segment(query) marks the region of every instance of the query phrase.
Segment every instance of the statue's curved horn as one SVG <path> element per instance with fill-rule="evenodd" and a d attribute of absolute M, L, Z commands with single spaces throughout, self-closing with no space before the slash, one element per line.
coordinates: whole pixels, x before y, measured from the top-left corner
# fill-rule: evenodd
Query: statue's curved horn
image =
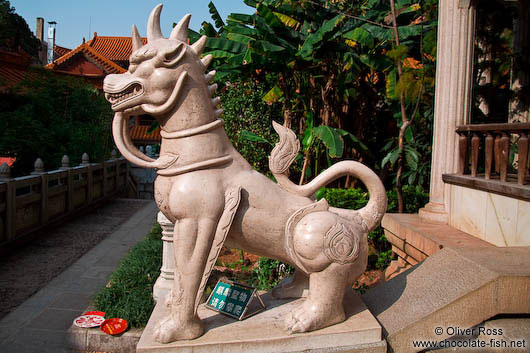
<path fill-rule="evenodd" d="M 170 35 L 169 39 L 173 39 L 174 40 L 176 39 L 181 41 L 186 42 L 188 37 L 187 33 L 188 31 L 189 23 L 191 16 L 190 14 L 186 14 L 173 29 Z"/>
<path fill-rule="evenodd" d="M 133 52 L 137 50 L 142 46 L 143 46 L 143 43 L 138 31 L 137 27 L 134 25 L 132 25 L 132 50 Z"/>
<path fill-rule="evenodd" d="M 149 17 L 147 27 L 147 35 L 148 41 L 151 41 L 163 38 L 163 37 L 160 25 L 160 15 L 163 5 L 159 3 L 152 11 Z"/>

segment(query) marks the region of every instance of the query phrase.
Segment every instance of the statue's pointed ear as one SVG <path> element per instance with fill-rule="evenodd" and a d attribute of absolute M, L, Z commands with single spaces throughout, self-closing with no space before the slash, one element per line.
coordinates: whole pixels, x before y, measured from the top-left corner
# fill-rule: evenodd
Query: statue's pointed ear
<path fill-rule="evenodd" d="M 176 47 L 169 49 L 162 53 L 163 57 L 163 60 L 162 65 L 166 67 L 172 67 L 176 65 L 182 58 L 185 55 L 186 51 L 186 47 L 183 43 L 179 43 Z"/>

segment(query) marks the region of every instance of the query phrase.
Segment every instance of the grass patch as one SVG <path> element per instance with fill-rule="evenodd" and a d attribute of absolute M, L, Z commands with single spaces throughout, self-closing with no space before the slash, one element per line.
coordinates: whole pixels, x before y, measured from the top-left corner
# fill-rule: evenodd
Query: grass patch
<path fill-rule="evenodd" d="M 159 275 L 162 262 L 162 251 L 161 228 L 159 224 L 155 223 L 145 239 L 135 245 L 121 262 L 119 266 L 111 276 L 110 280 L 106 287 L 99 291 L 95 296 L 94 303 L 97 309 L 105 312 L 107 318 L 116 317 L 126 319 L 131 327 L 144 327 L 147 323 L 155 304 L 152 294 L 154 284 Z"/>

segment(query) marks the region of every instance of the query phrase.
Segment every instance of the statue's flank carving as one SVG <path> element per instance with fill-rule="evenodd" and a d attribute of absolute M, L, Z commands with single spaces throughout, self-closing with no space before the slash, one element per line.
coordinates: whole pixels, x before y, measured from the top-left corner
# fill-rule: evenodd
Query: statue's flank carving
<path fill-rule="evenodd" d="M 364 271 L 367 260 L 367 232 L 377 225 L 386 209 L 386 195 L 383 185 L 375 174 L 361 163 L 350 161 L 336 163 L 306 185 L 297 185 L 288 180 L 287 171 L 300 149 L 299 141 L 291 130 L 275 123 L 274 127 L 280 136 L 280 141 L 271 154 L 270 168 L 278 183 L 256 172 L 232 146 L 223 128 L 219 98 L 213 96 L 218 85 L 211 84 L 216 72 L 205 72 L 212 59 L 211 55 L 201 56 L 207 40 L 204 36 L 191 45 L 186 44 L 190 15 L 186 15 L 172 30 L 169 38 L 164 38 L 160 26 L 161 4 L 150 13 L 147 28 L 148 43 L 143 46 L 136 26 L 132 30 L 133 50 L 128 71 L 120 75 L 108 75 L 104 82 L 104 90 L 114 112 L 113 133 L 116 145 L 124 157 L 138 166 L 157 169 L 155 192 L 157 204 L 166 217 L 174 223 L 175 275 L 173 295 L 167 300 L 171 314 L 159 322 L 155 332 L 155 339 L 165 343 L 177 340 L 193 339 L 203 334 L 205 328 L 197 315 L 197 303 L 222 244 L 293 264 L 296 268 L 296 288 L 276 288 L 274 294 L 280 297 L 298 296 L 310 287 L 307 298 L 285 319 L 289 332 L 304 332 L 318 329 L 343 321 L 345 317 L 343 303 L 345 289 Z M 360 179 L 368 189 L 371 198 L 364 208 L 354 211 L 330 207 L 324 199 L 317 203 L 310 198 L 318 189 L 346 174 Z M 155 160 L 138 151 L 132 143 L 125 123 L 130 115 L 151 114 L 160 123 L 162 140 L 159 158 Z"/>

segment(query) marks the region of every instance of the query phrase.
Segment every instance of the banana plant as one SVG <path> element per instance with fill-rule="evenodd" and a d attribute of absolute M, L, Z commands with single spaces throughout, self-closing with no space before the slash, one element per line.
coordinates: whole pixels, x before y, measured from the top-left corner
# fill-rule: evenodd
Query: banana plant
<path fill-rule="evenodd" d="M 428 53 L 430 48 L 424 39 L 435 37 L 436 21 L 424 16 L 426 6 L 434 7 L 437 0 L 396 0 L 397 23 L 394 27 L 389 0 L 366 0 L 358 2 L 317 0 L 242 0 L 256 11 L 252 14 L 231 13 L 223 22 L 212 1 L 209 5 L 213 23 L 204 23 L 199 33 L 190 31 L 190 42 L 197 40 L 202 33 L 208 36 L 205 53 L 212 55 L 219 80 L 224 81 L 234 75 L 272 82 L 271 89 L 263 98 L 269 104 L 282 104 L 285 126 L 300 128 L 299 134 L 304 136 L 304 170 L 301 180 L 306 176 L 307 165 L 318 166 L 319 161 L 333 162 L 334 156 L 349 154 L 374 160 L 383 158 L 371 154 L 370 149 L 378 152 L 378 141 L 365 134 L 366 123 L 356 121 L 376 116 L 365 113 L 388 110 L 399 117 L 400 110 L 397 98 L 405 91 L 408 103 L 412 105 L 421 82 L 425 85 L 429 78 L 424 69 L 433 64 L 433 54 L 427 63 L 417 53 Z M 413 65 L 405 66 L 404 75 L 398 74 L 396 58 L 404 56 L 414 58 Z M 395 26 L 402 45 L 396 48 L 393 44 L 395 33 Z M 356 148 L 344 150 L 345 140 Z M 383 168 L 391 164 L 389 155 Z M 413 159 L 409 157 L 410 167 L 414 167 Z M 307 111 L 312 111 L 311 121 L 308 117 Z M 429 93 L 427 89 L 423 89 L 424 96 Z M 417 114 L 422 115 L 422 109 Z"/>

